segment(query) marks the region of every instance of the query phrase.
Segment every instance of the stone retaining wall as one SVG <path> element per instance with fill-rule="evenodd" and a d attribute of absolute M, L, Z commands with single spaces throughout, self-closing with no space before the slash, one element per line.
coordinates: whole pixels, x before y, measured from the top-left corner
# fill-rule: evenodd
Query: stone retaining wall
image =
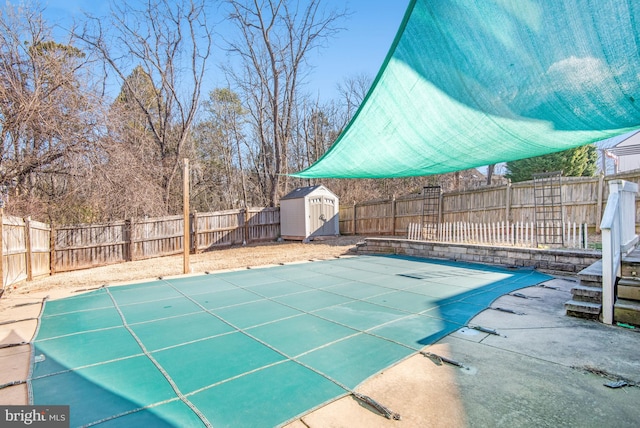
<path fill-rule="evenodd" d="M 601 252 L 590 250 L 545 249 L 513 247 L 502 247 L 483 245 L 461 244 L 425 241 L 418 241 L 396 238 L 366 238 L 364 243 L 358 245 L 357 254 L 392 254 L 480 263 L 512 267 L 531 267 L 547 273 L 559 275 L 574 275 L 601 258 Z"/>

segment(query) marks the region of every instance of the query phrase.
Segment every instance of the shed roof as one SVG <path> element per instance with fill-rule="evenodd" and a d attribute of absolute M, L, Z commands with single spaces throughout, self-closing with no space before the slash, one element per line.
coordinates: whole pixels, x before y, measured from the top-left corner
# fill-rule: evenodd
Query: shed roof
<path fill-rule="evenodd" d="M 328 192 L 335 196 L 334 194 L 325 187 L 321 185 L 302 187 L 295 189 L 280 199 L 280 200 L 295 199 L 306 197 L 308 195 L 319 189 L 323 189 Z"/>

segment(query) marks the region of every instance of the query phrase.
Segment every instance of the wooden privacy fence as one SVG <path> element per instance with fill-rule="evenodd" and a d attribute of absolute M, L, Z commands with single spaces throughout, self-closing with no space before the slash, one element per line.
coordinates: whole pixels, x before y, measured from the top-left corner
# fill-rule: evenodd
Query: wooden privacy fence
<path fill-rule="evenodd" d="M 471 190 L 443 193 L 440 198 L 439 223 L 458 223 L 485 224 L 501 222 L 518 223 L 530 223 L 535 221 L 534 181 L 517 183 L 495 186 L 489 186 Z M 406 236 L 409 223 L 422 223 L 423 197 L 419 193 L 409 196 L 355 203 L 353 205 L 341 204 L 339 213 L 340 233 L 344 235 L 354 234 L 384 236 Z M 640 183 L 640 170 L 608 176 L 590 177 L 562 177 L 563 216 L 565 220 L 581 224 L 587 224 L 593 230 L 599 227 L 609 191 L 608 181 L 618 179 Z M 640 204 L 636 203 L 636 218 L 640 219 Z"/>
<path fill-rule="evenodd" d="M 2 216 L 0 239 L 2 239 L 2 262 L 0 266 L 0 277 L 3 285 L 9 285 L 24 280 L 30 280 L 35 277 L 50 274 L 50 229 L 49 225 L 26 218 L 22 218 L 10 216 Z"/>
<path fill-rule="evenodd" d="M 172 216 L 157 218 L 133 219 L 106 223 L 51 227 L 42 223 L 10 216 L 2 216 L 2 265 L 2 287 L 39 276 L 135 260 L 178 254 L 184 251 L 184 216 Z M 272 240 L 279 236 L 280 220 L 278 208 L 252 208 L 209 213 L 191 213 L 190 218 L 190 252 L 195 253 L 222 246 Z"/>
<path fill-rule="evenodd" d="M 148 258 L 182 253 L 184 247 L 183 216 L 126 220 L 100 224 L 50 227 L 45 224 L 26 219 L 2 216 L 2 240 L 1 287 L 41 275 Z M 445 225 L 503 224 L 526 225 L 535 221 L 534 186 L 533 181 L 499 186 L 491 186 L 467 191 L 442 193 L 439 202 L 438 223 Z M 190 214 L 189 249 L 193 253 L 221 246 L 277 239 L 280 233 L 280 208 L 251 208 L 246 210 L 233 210 L 210 213 L 195 213 Z M 341 203 L 339 213 L 340 233 L 376 236 L 386 235 L 407 236 L 410 224 L 421 224 L 423 220 L 423 195 L 355 203 L 351 207 Z M 640 184 L 640 170 L 603 177 L 566 177 L 562 179 L 563 219 L 595 229 L 599 227 L 609 190 L 608 181 L 620 179 Z M 453 240 L 462 233 L 454 226 L 443 226 L 443 230 L 453 230 L 443 239 Z M 527 233 L 525 225 L 524 232 L 513 232 L 526 241 Z M 636 219 L 640 218 L 640 210 L 636 200 Z M 458 226 L 464 229 L 471 230 L 472 226 Z"/>
<path fill-rule="evenodd" d="M 545 234 L 545 225 L 532 222 L 522 222 L 511 223 L 507 222 L 489 223 L 469 223 L 458 222 L 454 223 L 444 223 L 437 225 L 424 226 L 419 223 L 409 223 L 406 237 L 411 240 L 422 240 L 489 245 L 504 245 L 509 246 L 532 247 L 539 246 L 536 237 Z M 560 226 L 557 232 L 563 236 L 563 248 L 571 248 L 588 249 L 588 238 L 587 225 L 566 222 Z"/>

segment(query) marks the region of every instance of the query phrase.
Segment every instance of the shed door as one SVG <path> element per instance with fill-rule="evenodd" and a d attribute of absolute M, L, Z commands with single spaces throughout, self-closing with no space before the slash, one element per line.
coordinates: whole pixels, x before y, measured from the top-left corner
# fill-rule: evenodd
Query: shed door
<path fill-rule="evenodd" d="M 319 196 L 309 199 L 309 212 L 310 220 L 309 224 L 310 228 L 310 236 L 335 235 L 334 215 L 335 209 L 335 199 L 327 196 Z"/>

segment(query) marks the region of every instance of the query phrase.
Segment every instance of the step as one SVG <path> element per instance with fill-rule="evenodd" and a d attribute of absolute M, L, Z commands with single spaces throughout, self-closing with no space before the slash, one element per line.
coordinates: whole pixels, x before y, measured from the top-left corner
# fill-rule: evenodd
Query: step
<path fill-rule="evenodd" d="M 595 281 L 580 279 L 579 282 L 580 284 L 585 286 L 592 287 L 601 287 L 602 285 L 602 278 L 598 278 L 600 279 Z"/>
<path fill-rule="evenodd" d="M 640 246 L 636 246 L 633 250 L 623 257 L 623 260 L 626 261 L 640 265 Z"/>
<path fill-rule="evenodd" d="M 617 289 L 617 297 L 623 299 L 640 301 L 640 279 L 628 278 L 620 278 L 618 282 Z"/>
<path fill-rule="evenodd" d="M 571 300 L 565 303 L 566 314 L 570 316 L 593 319 L 597 319 L 601 311 L 601 304 L 579 301 L 575 300 Z"/>
<path fill-rule="evenodd" d="M 602 302 L 602 290 L 601 286 L 595 287 L 594 287 L 581 284 L 574 286 L 571 290 L 573 296 L 573 300 L 584 302 L 589 302 L 599 304 Z"/>
<path fill-rule="evenodd" d="M 577 276 L 580 281 L 580 284 L 590 286 L 601 286 L 602 282 L 602 260 L 598 260 L 578 273 Z"/>
<path fill-rule="evenodd" d="M 622 299 L 618 298 L 614 306 L 614 321 L 624 323 L 640 326 L 640 302 L 631 300 Z"/>
<path fill-rule="evenodd" d="M 640 249 L 636 247 L 632 252 L 625 256 L 623 258 L 621 262 L 621 270 L 620 275 L 623 277 L 640 277 Z"/>
<path fill-rule="evenodd" d="M 635 278 L 640 278 L 640 265 L 635 263 L 630 263 L 624 260 L 621 264 L 620 275 L 624 277 Z"/>

